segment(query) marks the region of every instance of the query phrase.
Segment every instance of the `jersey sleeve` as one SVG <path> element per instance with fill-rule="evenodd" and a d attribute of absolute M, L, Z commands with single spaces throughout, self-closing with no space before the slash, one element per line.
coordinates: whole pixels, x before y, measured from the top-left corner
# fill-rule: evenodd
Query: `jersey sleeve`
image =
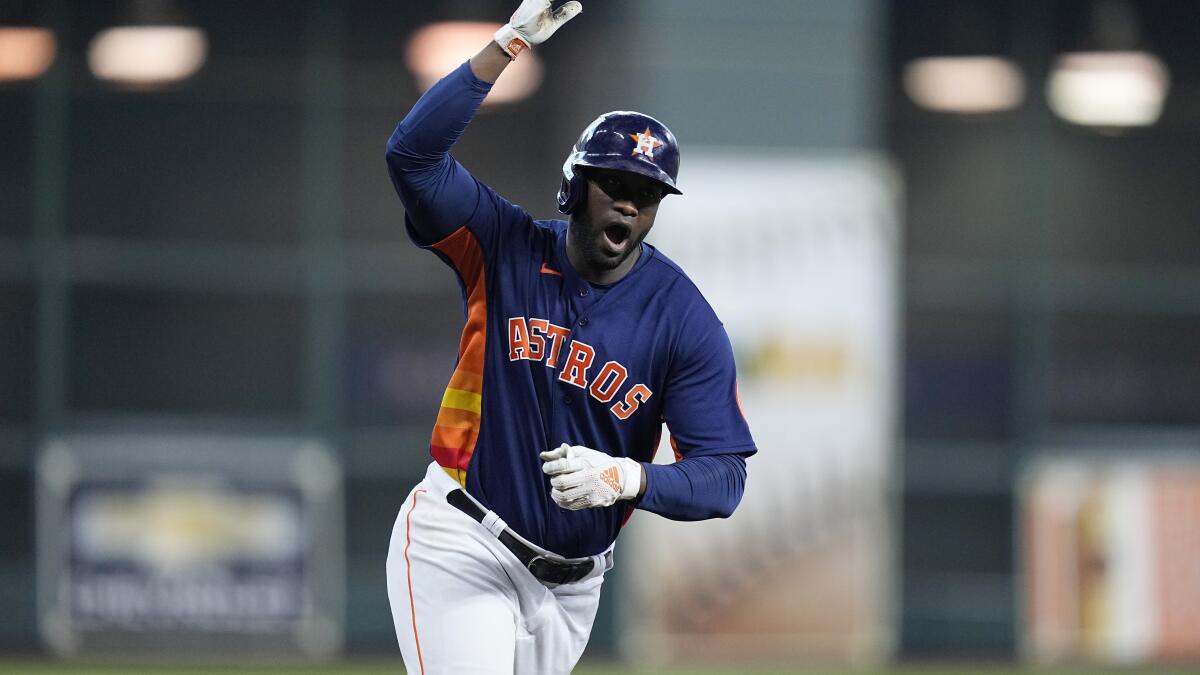
<path fill-rule="evenodd" d="M 393 185 L 405 209 L 405 226 L 407 234 L 417 245 L 428 248 L 446 240 L 464 227 L 470 230 L 486 257 L 494 256 L 500 241 L 511 229 L 531 226 L 532 219 L 523 209 L 509 202 L 478 180 L 448 153 L 472 119 L 492 85 L 476 77 L 467 62 L 446 76 L 426 92 L 398 125 L 387 144 L 386 159 Z"/>
<path fill-rule="evenodd" d="M 681 334 L 682 338 L 667 381 L 663 412 L 677 461 L 670 465 L 642 464 L 647 473 L 647 489 L 637 507 L 677 520 L 696 520 L 730 515 L 740 500 L 746 479 L 746 459 L 757 451 L 738 400 L 734 357 L 727 333 L 706 304 L 701 319 L 688 322 Z"/>
<path fill-rule="evenodd" d="M 678 457 L 682 458 L 734 452 L 748 456 L 754 452 L 755 446 L 738 400 L 736 368 L 731 344 L 723 326 L 705 304 L 699 318 L 686 322 L 667 381 L 663 407 L 663 418 L 670 432 L 672 444 Z"/>

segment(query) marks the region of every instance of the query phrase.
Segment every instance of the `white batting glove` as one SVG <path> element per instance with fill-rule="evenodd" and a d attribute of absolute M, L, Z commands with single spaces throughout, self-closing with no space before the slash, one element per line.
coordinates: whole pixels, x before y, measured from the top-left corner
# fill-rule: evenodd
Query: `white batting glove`
<path fill-rule="evenodd" d="M 581 3 L 574 0 L 565 3 L 556 10 L 551 10 L 551 0 L 524 0 L 511 17 L 509 23 L 497 30 L 493 37 L 496 43 L 513 59 L 533 45 L 542 43 L 564 24 L 583 11 Z"/>
<path fill-rule="evenodd" d="M 560 507 L 570 510 L 610 506 L 617 501 L 636 498 L 640 490 L 642 475 L 642 466 L 632 459 L 615 457 L 583 446 L 569 446 L 565 443 L 559 447 L 540 454 L 543 463 L 543 472 L 551 477 L 551 497 Z"/>

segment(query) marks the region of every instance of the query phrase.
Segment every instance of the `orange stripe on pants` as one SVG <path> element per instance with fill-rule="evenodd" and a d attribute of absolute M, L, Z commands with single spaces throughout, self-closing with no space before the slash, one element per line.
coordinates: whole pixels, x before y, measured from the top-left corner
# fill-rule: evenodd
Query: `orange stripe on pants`
<path fill-rule="evenodd" d="M 412 584 L 411 563 L 409 559 L 408 551 L 411 544 L 411 517 L 416 505 L 417 498 L 417 494 L 427 491 L 422 489 L 414 491 L 413 498 L 413 503 L 406 518 L 406 543 L 404 553 L 407 570 L 408 584 L 414 639 L 416 646 L 421 673 L 424 675 L 424 669 L 419 636 L 417 629 L 415 613 L 415 601 L 413 595 Z"/>

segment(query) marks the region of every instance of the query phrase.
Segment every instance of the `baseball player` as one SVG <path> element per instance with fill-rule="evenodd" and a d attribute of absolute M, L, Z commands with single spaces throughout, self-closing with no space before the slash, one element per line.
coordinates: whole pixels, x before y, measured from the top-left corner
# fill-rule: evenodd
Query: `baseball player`
<path fill-rule="evenodd" d="M 404 207 L 407 235 L 453 268 L 461 285 L 466 315 L 457 359 L 433 429 L 428 473 L 406 498 L 394 524 L 387 563 L 388 596 L 401 650 L 409 673 L 569 673 L 588 641 L 604 574 L 613 564 L 613 541 L 636 508 L 680 521 L 729 516 L 742 498 L 747 458 L 757 450 L 737 401 L 734 360 L 728 338 L 716 314 L 681 269 L 644 240 L 665 195 L 681 195 L 676 181 L 680 158 L 676 138 L 650 115 L 621 111 L 603 114 L 585 129 L 564 163 L 558 203 L 567 220 L 537 220 L 477 180 L 448 154 L 503 69 L 582 11 L 579 1 L 552 8 L 549 0 L 525 0 L 487 46 L 425 93 L 390 137 L 386 155 L 390 174 Z M 665 422 L 678 460 L 671 465 L 651 464 Z"/>

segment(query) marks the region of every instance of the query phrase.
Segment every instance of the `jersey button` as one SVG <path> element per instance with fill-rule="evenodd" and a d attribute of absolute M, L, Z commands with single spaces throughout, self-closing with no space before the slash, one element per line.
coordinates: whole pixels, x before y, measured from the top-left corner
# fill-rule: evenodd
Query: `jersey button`
<path fill-rule="evenodd" d="M 567 405 L 571 405 L 573 402 L 573 400 L 571 396 L 568 395 L 563 397 L 563 403 Z"/>
<path fill-rule="evenodd" d="M 580 326 L 584 326 L 588 325 L 589 321 L 590 320 L 586 317 L 582 317 L 578 322 Z"/>
<path fill-rule="evenodd" d="M 579 296 L 582 297 L 587 296 L 589 292 L 587 288 L 581 288 L 579 291 Z"/>

